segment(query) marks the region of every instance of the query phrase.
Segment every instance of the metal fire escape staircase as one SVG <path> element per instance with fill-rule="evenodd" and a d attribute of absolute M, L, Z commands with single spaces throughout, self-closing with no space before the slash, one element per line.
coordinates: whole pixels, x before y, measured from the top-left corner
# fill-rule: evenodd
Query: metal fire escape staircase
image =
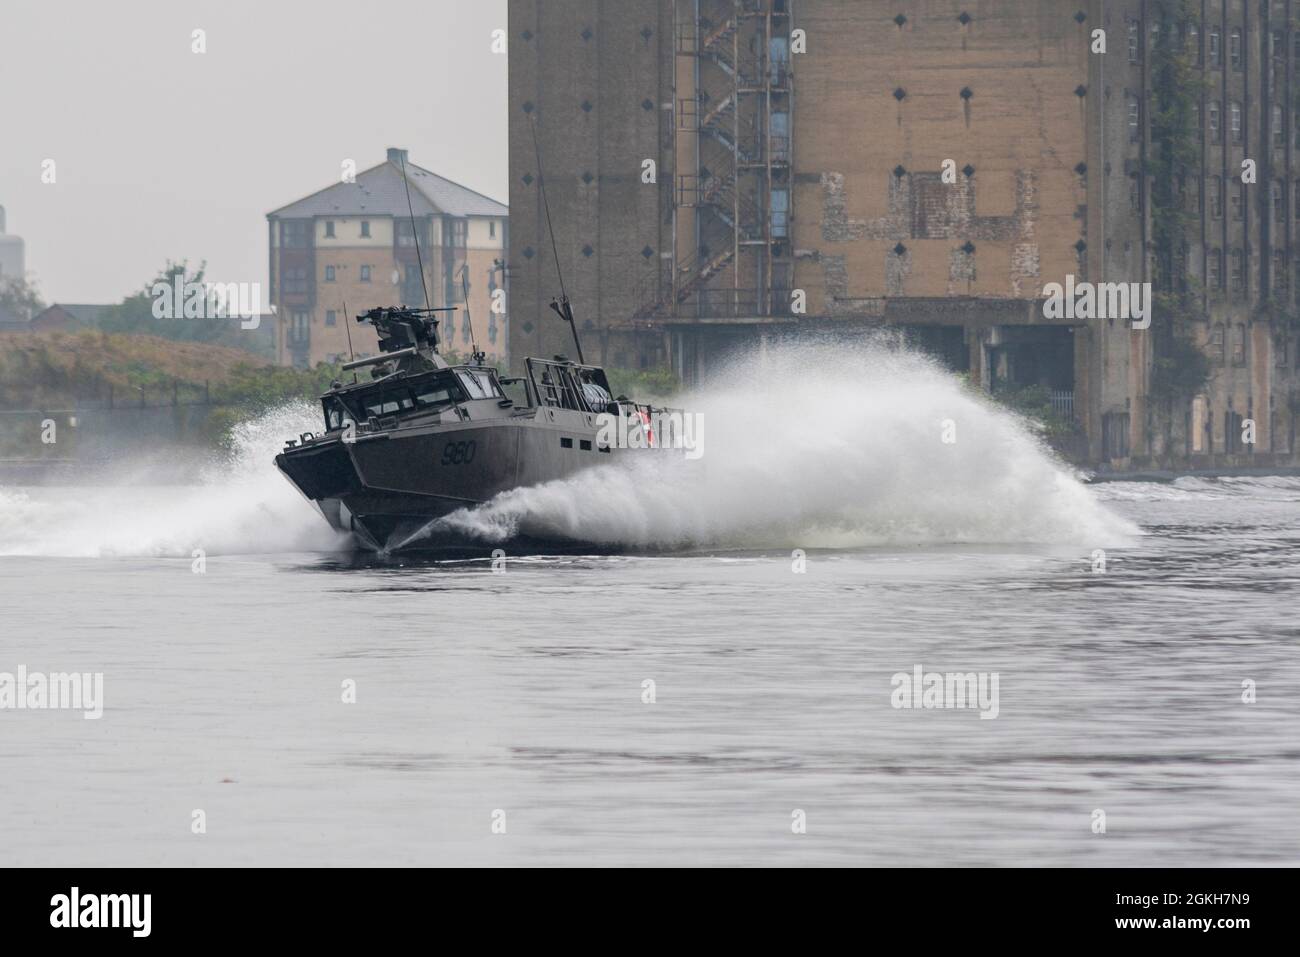
<path fill-rule="evenodd" d="M 789 275 L 788 252 L 774 253 L 775 248 L 788 246 L 790 85 L 788 54 L 776 60 L 773 37 L 789 37 L 789 0 L 679 0 L 677 7 L 677 56 L 696 59 L 694 95 L 676 98 L 675 143 L 691 142 L 699 169 L 678 170 L 675 178 L 673 266 L 666 274 L 647 278 L 639 291 L 632 319 L 679 318 L 724 312 L 729 315 L 765 314 L 784 291 L 775 289 L 773 260 L 783 257 L 785 281 Z M 695 249 L 682 249 L 677 224 L 680 210 L 694 209 Z M 783 187 L 785 204 L 778 215 L 771 209 L 774 183 Z M 724 289 L 709 284 L 730 266 L 731 279 Z M 772 121 L 773 109 L 784 113 L 779 137 Z M 773 226 L 779 214 L 780 230 Z"/>

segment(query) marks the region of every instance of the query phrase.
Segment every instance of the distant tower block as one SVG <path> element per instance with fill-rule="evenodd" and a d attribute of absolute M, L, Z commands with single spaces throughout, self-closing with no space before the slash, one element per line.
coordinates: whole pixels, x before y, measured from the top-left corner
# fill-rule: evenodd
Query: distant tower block
<path fill-rule="evenodd" d="M 25 274 L 25 256 L 23 240 L 17 236 L 7 235 L 6 230 L 6 220 L 4 207 L 0 205 L 0 282 L 13 278 L 22 278 Z"/>

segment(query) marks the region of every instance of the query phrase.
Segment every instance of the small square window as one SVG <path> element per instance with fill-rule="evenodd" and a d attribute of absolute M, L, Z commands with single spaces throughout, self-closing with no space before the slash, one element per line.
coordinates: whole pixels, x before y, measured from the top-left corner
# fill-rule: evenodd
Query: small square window
<path fill-rule="evenodd" d="M 361 221 L 360 227 L 360 236 L 363 238 L 371 238 L 370 221 Z"/>
<path fill-rule="evenodd" d="M 573 446 L 573 442 L 572 438 L 561 437 L 560 442 L 561 448 L 567 448 L 571 449 Z"/>
<path fill-rule="evenodd" d="M 371 282 L 371 267 L 367 265 L 360 267 L 360 282 Z"/>
<path fill-rule="evenodd" d="M 586 451 L 592 451 L 592 442 L 589 440 L 580 440 L 580 449 Z"/>

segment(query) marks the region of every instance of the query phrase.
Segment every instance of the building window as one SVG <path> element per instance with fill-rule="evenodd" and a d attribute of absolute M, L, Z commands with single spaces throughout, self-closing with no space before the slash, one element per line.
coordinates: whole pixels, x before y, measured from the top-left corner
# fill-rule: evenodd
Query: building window
<path fill-rule="evenodd" d="M 304 248 L 310 245 L 309 221 L 295 220 L 291 221 L 283 221 L 281 225 L 282 229 L 281 236 L 283 246 L 289 248 Z"/>
<path fill-rule="evenodd" d="M 333 310 L 327 310 L 325 317 L 325 325 L 331 327 L 337 325 L 337 313 Z"/>
<path fill-rule="evenodd" d="M 1160 35 L 1160 24 L 1158 20 L 1153 20 L 1150 27 L 1150 40 L 1152 51 L 1159 49 Z"/>
<path fill-rule="evenodd" d="M 1221 116 L 1220 105 L 1218 101 L 1211 101 L 1209 108 L 1209 120 L 1210 136 L 1212 144 L 1219 144 L 1221 141 Z"/>
<path fill-rule="evenodd" d="M 1279 250 L 1274 250 L 1272 258 L 1273 267 L 1272 272 L 1272 287 L 1275 294 L 1281 294 L 1285 293 L 1286 286 L 1285 257 L 1283 252 Z"/>
<path fill-rule="evenodd" d="M 367 265 L 360 266 L 360 282 L 371 282 L 371 267 Z"/>
<path fill-rule="evenodd" d="M 1221 38 L 1218 26 L 1211 26 L 1208 33 L 1210 66 L 1217 68 L 1221 65 Z"/>
<path fill-rule="evenodd" d="M 1199 67 L 1202 62 L 1202 58 L 1200 46 L 1200 38 L 1198 24 L 1194 21 L 1189 21 L 1185 29 L 1185 49 L 1190 55 L 1194 63 Z"/>
<path fill-rule="evenodd" d="M 784 238 L 788 235 L 789 215 L 789 190 L 785 188 L 776 188 L 771 190 L 770 195 L 771 234 L 772 238 Z"/>
<path fill-rule="evenodd" d="M 1244 284 L 1244 267 L 1243 254 L 1240 249 L 1232 250 L 1230 261 L 1230 280 L 1231 290 L 1235 292 L 1239 292 L 1243 290 Z"/>
<path fill-rule="evenodd" d="M 395 221 L 396 246 L 410 248 L 416 245 L 417 236 L 415 225 L 408 219 L 403 218 Z M 428 247 L 427 236 L 421 235 L 419 238 L 421 247 Z M 422 225 L 419 232 L 424 233 Z"/>
<path fill-rule="evenodd" d="M 303 311 L 296 311 L 291 313 L 288 335 L 291 344 L 300 347 L 305 347 L 309 340 L 310 332 L 310 313 Z"/>
<path fill-rule="evenodd" d="M 1210 356 L 1217 364 L 1222 365 L 1225 363 L 1226 355 L 1226 341 L 1224 325 L 1218 322 L 1212 329 L 1210 341 Z"/>
<path fill-rule="evenodd" d="M 1128 99 L 1128 115 L 1129 141 L 1134 142 L 1138 141 L 1140 133 L 1140 102 L 1136 96 L 1130 95 Z"/>
<path fill-rule="evenodd" d="M 1237 144 L 1242 143 L 1242 115 L 1241 104 L 1234 100 L 1230 105 L 1230 128 L 1232 143 Z"/>
<path fill-rule="evenodd" d="M 361 238 L 371 238 L 370 221 L 361 221 L 360 228 L 360 234 Z"/>
<path fill-rule="evenodd" d="M 1215 175 L 1208 180 L 1208 198 L 1209 212 L 1212 219 L 1217 220 L 1221 219 L 1223 214 L 1222 193 L 1222 179 Z"/>
<path fill-rule="evenodd" d="M 1284 222 L 1285 212 L 1285 190 L 1284 183 L 1280 180 L 1274 179 L 1271 184 L 1271 195 L 1273 215 L 1273 223 L 1280 224 Z"/>
<path fill-rule="evenodd" d="M 1272 118 L 1272 135 L 1273 145 L 1278 148 L 1284 147 L 1285 143 L 1285 134 L 1282 108 L 1278 105 L 1274 105 L 1271 110 Z"/>
<path fill-rule="evenodd" d="M 326 221 L 325 226 L 325 238 L 336 238 L 335 229 L 335 221 Z"/>
<path fill-rule="evenodd" d="M 1243 215 L 1244 184 L 1234 181 L 1230 200 L 1231 204 L 1232 220 L 1238 222 L 1242 221 Z"/>
<path fill-rule="evenodd" d="M 1134 19 L 1130 19 L 1128 25 L 1128 58 L 1130 63 L 1135 63 L 1139 61 L 1141 48 L 1140 35 L 1140 25 L 1138 21 Z"/>
<path fill-rule="evenodd" d="M 1222 291 L 1222 251 L 1217 249 L 1211 249 L 1207 258 L 1208 280 L 1209 288 L 1214 291 Z"/>
<path fill-rule="evenodd" d="M 1241 32 L 1238 28 L 1233 28 L 1230 33 L 1230 40 L 1229 57 L 1231 66 L 1234 71 L 1241 71 L 1242 67 L 1242 37 Z"/>
<path fill-rule="evenodd" d="M 307 292 L 308 285 L 307 268 L 303 266 L 289 266 L 282 269 L 282 292 L 287 295 L 301 295 Z"/>
<path fill-rule="evenodd" d="M 1270 36 L 1270 54 L 1273 59 L 1278 60 L 1284 59 L 1285 55 L 1285 46 L 1283 32 L 1274 30 Z"/>
<path fill-rule="evenodd" d="M 1238 323 L 1234 328 L 1233 332 L 1232 355 L 1232 361 L 1233 365 L 1244 365 L 1246 353 L 1246 328 L 1244 324 Z"/>
<path fill-rule="evenodd" d="M 496 220 L 489 220 L 489 238 L 496 238 Z"/>
<path fill-rule="evenodd" d="M 336 279 L 336 267 L 331 265 L 325 267 L 325 282 L 334 282 Z"/>

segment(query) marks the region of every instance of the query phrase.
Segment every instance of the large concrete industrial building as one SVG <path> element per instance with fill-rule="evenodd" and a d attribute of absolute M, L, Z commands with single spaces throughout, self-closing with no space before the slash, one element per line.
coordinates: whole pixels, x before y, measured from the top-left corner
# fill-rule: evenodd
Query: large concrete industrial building
<path fill-rule="evenodd" d="M 566 330 L 545 307 L 557 287 L 532 138 L 537 136 L 565 279 L 591 359 L 626 368 L 672 367 L 687 383 L 698 381 L 731 353 L 795 334 L 861 335 L 877 326 L 893 327 L 990 392 L 1041 387 L 1059 414 L 1075 420 L 1079 459 L 1112 468 L 1271 466 L 1296 463 L 1300 190 L 1300 0 L 511 0 L 509 33 L 511 357 L 571 351 Z M 1077 283 L 1153 283 L 1155 304 L 1149 329 L 1127 319 L 1045 315 L 1044 288 Z M 1253 182 L 1242 182 L 1244 160 L 1253 160 Z"/>

